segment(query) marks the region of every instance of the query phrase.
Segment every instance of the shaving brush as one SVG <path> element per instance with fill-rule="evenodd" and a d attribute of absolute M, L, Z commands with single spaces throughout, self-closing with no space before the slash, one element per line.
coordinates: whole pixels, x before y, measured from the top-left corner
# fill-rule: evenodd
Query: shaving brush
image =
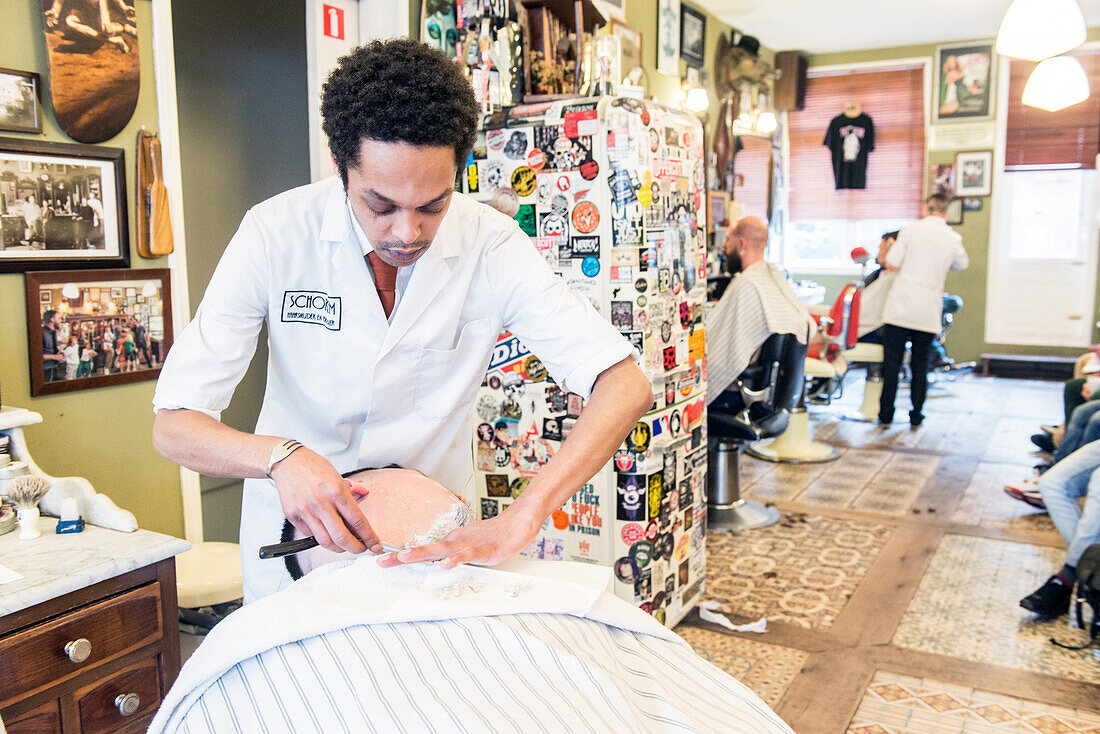
<path fill-rule="evenodd" d="M 20 529 L 19 539 L 32 539 L 38 537 L 42 534 L 36 525 L 39 515 L 38 503 L 49 490 L 51 485 L 43 477 L 23 475 L 15 478 L 7 485 L 6 492 L 9 499 L 16 507 L 17 516 Z"/>

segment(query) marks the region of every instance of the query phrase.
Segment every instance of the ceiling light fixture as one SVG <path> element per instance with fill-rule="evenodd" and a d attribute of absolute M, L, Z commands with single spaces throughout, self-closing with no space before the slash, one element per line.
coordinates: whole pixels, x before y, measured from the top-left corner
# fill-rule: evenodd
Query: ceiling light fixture
<path fill-rule="evenodd" d="M 1090 95 L 1089 81 L 1084 68 L 1079 59 L 1071 56 L 1060 56 L 1043 60 L 1033 71 L 1025 87 L 1022 97 L 1023 104 L 1053 112 L 1086 100 Z"/>
<path fill-rule="evenodd" d="M 1086 40 L 1086 28 L 1083 14 L 1077 0 L 1014 0 L 1005 15 L 997 35 L 996 46 L 997 53 L 1009 57 L 1037 61 L 1059 55 L 1080 45 Z"/>
<path fill-rule="evenodd" d="M 773 133 L 776 129 L 778 124 L 775 114 L 770 111 L 764 111 L 757 117 L 756 126 L 759 131 L 766 134 Z"/>

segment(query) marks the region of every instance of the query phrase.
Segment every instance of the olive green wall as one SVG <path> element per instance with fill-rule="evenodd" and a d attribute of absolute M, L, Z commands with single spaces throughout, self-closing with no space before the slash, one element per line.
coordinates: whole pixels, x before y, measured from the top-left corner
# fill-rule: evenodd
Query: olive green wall
<path fill-rule="evenodd" d="M 24 279 L 22 274 L 0 274 L 0 384 L 4 404 L 30 409 L 43 415 L 44 423 L 24 429 L 33 458 L 47 473 L 57 476 L 76 475 L 86 477 L 95 488 L 135 514 L 140 527 L 181 536 L 183 525 L 178 467 L 156 455 L 151 445 L 153 381 L 34 398 L 30 397 Z M 5 2 L 0 30 L 0 66 L 38 72 L 42 77 L 44 134 L 6 133 L 2 135 L 34 140 L 74 142 L 58 129 L 49 100 L 49 77 L 46 47 L 36 0 L 12 0 Z M 153 68 L 151 10 L 148 2 L 136 2 L 141 71 L 140 93 L 135 115 L 120 135 L 100 145 L 125 149 L 129 239 L 134 241 L 134 157 L 136 133 L 142 124 L 154 131 L 158 128 Z M 166 267 L 166 259 L 143 260 L 131 249 L 132 268 Z"/>
<path fill-rule="evenodd" d="M 969 269 L 948 273 L 945 290 L 963 297 L 965 306 L 956 319 L 947 344 L 949 353 L 956 359 L 975 359 L 983 353 L 998 353 L 1067 356 L 1077 356 L 1081 351 L 1080 347 L 1037 347 L 988 343 L 984 339 L 992 197 L 985 197 L 982 212 L 965 212 L 963 224 L 954 228 L 961 234 L 970 259 Z M 925 58 L 933 60 L 936 43 L 844 53 L 822 54 L 810 57 L 810 67 L 884 61 L 896 59 Z M 827 286 L 827 299 L 832 300 L 850 277 L 802 272 L 793 274 L 796 279 L 809 278 Z M 953 163 L 957 150 L 928 151 L 928 164 Z M 1090 41 L 1100 38 L 1100 27 L 1089 30 Z M 1100 283 L 1096 302 L 1100 305 Z M 1004 112 L 998 108 L 995 113 L 999 115 Z"/>

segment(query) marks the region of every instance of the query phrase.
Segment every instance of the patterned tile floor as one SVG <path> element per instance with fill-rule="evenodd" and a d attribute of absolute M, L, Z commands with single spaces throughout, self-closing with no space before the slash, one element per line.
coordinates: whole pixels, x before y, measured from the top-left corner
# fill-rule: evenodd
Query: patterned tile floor
<path fill-rule="evenodd" d="M 1078 642 L 1082 633 L 1068 628 L 1068 616 L 1052 621 L 1037 621 L 1033 615 L 1017 606 L 1019 599 L 1031 592 L 1061 565 L 1064 550 L 960 535 L 946 535 L 940 544 L 893 639 L 895 646 L 1094 683 L 1100 683 L 1100 661 L 1088 651 L 1065 650 L 1049 643 L 1051 636 L 1069 642 Z"/>
<path fill-rule="evenodd" d="M 848 729 L 849 734 L 944 734 L 958 732 L 970 734 L 1043 734 L 1089 732 L 1093 734 L 1100 730 L 1100 713 L 1056 707 L 1009 697 L 987 691 L 930 680 L 925 680 L 879 671 L 875 675 Z"/>
<path fill-rule="evenodd" d="M 709 531 L 707 538 L 707 597 L 722 602 L 722 611 L 739 619 L 753 621 L 764 615 L 771 622 L 787 622 L 806 628 L 827 628 L 831 625 L 893 533 L 893 526 L 787 512 L 778 524 L 743 534 Z"/>
<path fill-rule="evenodd" d="M 1027 470 L 1016 464 L 980 462 L 952 518 L 956 523 L 982 527 L 997 527 L 1043 534 L 1053 540 L 1061 539 L 1046 512 L 1011 499 L 1002 492 L 1006 483 L 1027 475 Z"/>
<path fill-rule="evenodd" d="M 776 705 L 805 663 L 808 653 L 791 648 L 754 641 L 704 629 L 682 625 L 674 630 L 692 646 L 699 655 L 746 685 L 772 707 Z"/>

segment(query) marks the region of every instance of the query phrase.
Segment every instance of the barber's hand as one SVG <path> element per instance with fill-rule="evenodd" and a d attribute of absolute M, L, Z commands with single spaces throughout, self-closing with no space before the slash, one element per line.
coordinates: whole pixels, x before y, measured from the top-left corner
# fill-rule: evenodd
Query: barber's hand
<path fill-rule="evenodd" d="M 334 552 L 363 553 L 366 549 L 377 554 L 383 551 L 381 544 L 355 499 L 350 485 L 325 458 L 303 446 L 277 464 L 272 473 L 285 517 L 303 534 L 313 536 L 322 547 Z"/>
<path fill-rule="evenodd" d="M 462 563 L 489 566 L 498 564 L 512 557 L 529 544 L 537 535 L 541 524 L 525 516 L 507 510 L 496 517 L 476 522 L 453 531 L 437 543 L 404 550 L 383 556 L 378 561 L 378 565 L 385 568 L 439 560 L 441 568 L 450 569 Z"/>

